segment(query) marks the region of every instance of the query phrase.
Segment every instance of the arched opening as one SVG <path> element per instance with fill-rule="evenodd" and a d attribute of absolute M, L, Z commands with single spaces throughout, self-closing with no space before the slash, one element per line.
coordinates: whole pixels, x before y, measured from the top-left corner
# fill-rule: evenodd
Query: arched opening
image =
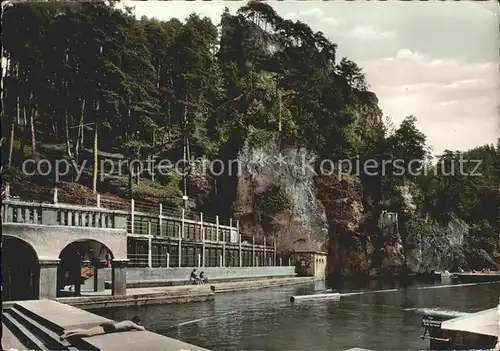
<path fill-rule="evenodd" d="M 39 283 L 40 271 L 37 254 L 31 245 L 21 239 L 15 237 L 4 235 L 2 238 L 2 297 L 3 301 L 25 300 L 37 299 L 39 294 Z"/>
<path fill-rule="evenodd" d="M 97 241 L 89 239 L 85 239 L 72 242 L 62 250 L 59 257 L 61 261 L 58 267 L 57 282 L 57 296 L 80 296 L 83 284 L 85 289 L 93 289 L 93 285 L 86 284 L 87 280 L 92 280 L 96 273 L 96 269 L 100 266 L 100 261 L 106 261 L 109 257 L 113 257 L 113 254 L 107 246 Z"/>

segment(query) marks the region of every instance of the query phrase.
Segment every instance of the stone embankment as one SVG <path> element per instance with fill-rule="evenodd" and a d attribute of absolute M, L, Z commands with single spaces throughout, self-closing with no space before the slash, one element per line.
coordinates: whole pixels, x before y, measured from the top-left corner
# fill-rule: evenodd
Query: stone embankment
<path fill-rule="evenodd" d="M 66 297 L 58 298 L 56 301 L 85 309 L 147 305 L 158 304 L 181 303 L 200 301 L 209 301 L 214 300 L 214 295 L 219 293 L 234 292 L 245 290 L 284 286 L 304 283 L 316 280 L 314 277 L 284 277 L 282 278 L 272 278 L 256 280 L 225 282 L 209 284 L 194 285 L 171 286 L 148 288 L 128 288 L 126 296 L 112 296 L 109 289 L 103 292 L 84 292 L 80 297 Z"/>

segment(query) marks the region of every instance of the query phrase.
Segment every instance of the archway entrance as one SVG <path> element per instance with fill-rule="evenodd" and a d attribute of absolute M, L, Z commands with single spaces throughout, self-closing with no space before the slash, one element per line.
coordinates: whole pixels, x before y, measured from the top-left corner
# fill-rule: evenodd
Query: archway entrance
<path fill-rule="evenodd" d="M 59 257 L 61 261 L 58 267 L 57 286 L 58 296 L 79 296 L 81 293 L 82 286 L 88 279 L 92 279 L 95 275 L 101 261 L 105 260 L 108 253 L 112 256 L 112 252 L 103 244 L 94 240 L 80 240 L 73 242 L 65 247 L 61 252 Z"/>
<path fill-rule="evenodd" d="M 25 300 L 38 299 L 39 291 L 39 283 L 40 271 L 37 254 L 29 244 L 22 240 L 17 238 L 4 235 L 2 238 L 2 297 L 3 301 Z"/>

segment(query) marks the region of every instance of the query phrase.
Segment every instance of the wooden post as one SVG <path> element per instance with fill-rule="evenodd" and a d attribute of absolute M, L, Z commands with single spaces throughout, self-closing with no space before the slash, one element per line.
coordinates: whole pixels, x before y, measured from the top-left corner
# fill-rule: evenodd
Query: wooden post
<path fill-rule="evenodd" d="M 148 221 L 147 229 L 148 235 L 148 267 L 151 268 L 152 268 L 152 238 L 151 227 L 151 223 L 152 222 Z"/>
<path fill-rule="evenodd" d="M 279 260 L 279 266 L 282 266 L 282 257 L 280 257 Z"/>
<path fill-rule="evenodd" d="M 273 256 L 274 260 L 273 265 L 275 266 L 277 265 L 276 256 L 277 258 L 276 245 L 276 237 L 274 237 L 273 240 Z"/>
<path fill-rule="evenodd" d="M 180 227 L 179 225 L 179 229 L 178 246 L 178 267 L 182 267 L 181 263 L 182 261 L 182 232 L 181 234 L 182 228 L 182 224 Z"/>
<path fill-rule="evenodd" d="M 159 236 L 162 236 L 163 231 L 162 228 L 162 215 L 163 217 L 162 203 L 160 203 L 159 206 L 159 215 L 158 219 L 159 227 Z"/>
<path fill-rule="evenodd" d="M 196 255 L 199 257 L 197 257 L 198 259 L 198 268 L 201 267 L 201 254 Z"/>
<path fill-rule="evenodd" d="M 267 254 L 266 249 L 267 251 L 266 246 L 266 239 L 264 236 L 263 249 L 263 265 L 266 266 L 267 262 L 266 263 Z"/>
<path fill-rule="evenodd" d="M 185 209 L 182 209 L 181 226 L 181 234 L 180 238 L 184 238 L 185 230 Z"/>
<path fill-rule="evenodd" d="M 240 267 L 244 266 L 242 264 L 242 245 L 241 234 L 238 233 L 239 243 L 239 267 Z"/>
<path fill-rule="evenodd" d="M 223 257 L 221 254 L 219 257 L 219 266 L 222 267 L 223 267 Z"/>
<path fill-rule="evenodd" d="M 223 241 L 223 247 L 222 251 L 223 265 L 220 267 L 225 267 L 226 265 L 226 243 L 227 242 Z"/>
<path fill-rule="evenodd" d="M 205 232 L 203 224 L 203 213 L 200 213 L 200 231 L 202 243 L 202 256 L 201 267 L 204 267 L 205 265 L 205 243 Z"/>
<path fill-rule="evenodd" d="M 53 203 L 56 204 L 58 203 L 58 188 L 54 188 L 53 191 Z"/>
<path fill-rule="evenodd" d="M 130 199 L 130 234 L 134 234 L 135 228 L 134 230 L 135 225 L 134 220 L 135 222 L 135 213 L 134 215 L 135 209 L 135 202 L 133 198 L 131 201 Z"/>
<path fill-rule="evenodd" d="M 97 203 L 96 205 L 99 209 L 101 206 L 101 197 L 99 193 L 97 193 L 96 196 L 96 203 Z"/>
<path fill-rule="evenodd" d="M 10 198 L 10 184 L 6 184 L 5 187 L 5 200 L 11 199 Z"/>
<path fill-rule="evenodd" d="M 8 218 L 9 216 L 8 204 L 7 204 L 4 202 L 2 202 L 3 211 L 2 216 L 2 221 L 4 222 L 8 222 L 13 220 L 12 218 Z M 5 189 L 5 199 L 7 202 L 10 198 L 10 185 L 7 183 L 6 182 Z M 37 214 L 37 210 L 35 208 L 34 213 Z M 35 223 L 37 223 L 36 220 Z"/>
<path fill-rule="evenodd" d="M 166 267 L 169 268 L 170 266 L 170 257 L 168 252 L 166 255 Z"/>
<path fill-rule="evenodd" d="M 239 247 L 239 267 L 242 267 L 242 237 L 240 233 L 239 224 L 239 220 L 236 220 L 236 228 L 238 237 Z"/>
<path fill-rule="evenodd" d="M 218 242 L 220 241 L 219 238 L 220 240 L 219 235 L 219 217 L 220 216 L 216 215 L 216 241 Z"/>
<path fill-rule="evenodd" d="M 252 266 L 254 267 L 256 266 L 255 251 L 255 236 L 252 236 Z"/>

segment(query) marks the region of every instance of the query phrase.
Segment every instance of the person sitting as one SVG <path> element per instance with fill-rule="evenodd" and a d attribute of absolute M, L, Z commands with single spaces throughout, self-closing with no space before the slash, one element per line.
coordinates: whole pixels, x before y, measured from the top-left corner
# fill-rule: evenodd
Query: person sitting
<path fill-rule="evenodd" d="M 196 267 L 191 273 L 190 278 L 190 282 L 193 282 L 195 284 L 200 284 L 201 281 L 196 272 Z"/>
<path fill-rule="evenodd" d="M 102 323 L 97 326 L 87 329 L 81 329 L 67 330 L 60 336 L 60 340 L 65 340 L 68 338 L 74 338 L 76 337 L 81 338 L 94 336 L 107 334 L 111 333 L 128 331 L 133 330 L 144 331 L 145 327 L 140 325 L 141 321 L 139 317 L 135 316 L 131 321 L 129 320 L 118 322 L 111 321 Z"/>
<path fill-rule="evenodd" d="M 206 277 L 204 272 L 202 271 L 200 274 L 199 278 L 201 283 L 204 284 L 204 283 L 208 283 L 208 281 L 207 277 Z"/>

